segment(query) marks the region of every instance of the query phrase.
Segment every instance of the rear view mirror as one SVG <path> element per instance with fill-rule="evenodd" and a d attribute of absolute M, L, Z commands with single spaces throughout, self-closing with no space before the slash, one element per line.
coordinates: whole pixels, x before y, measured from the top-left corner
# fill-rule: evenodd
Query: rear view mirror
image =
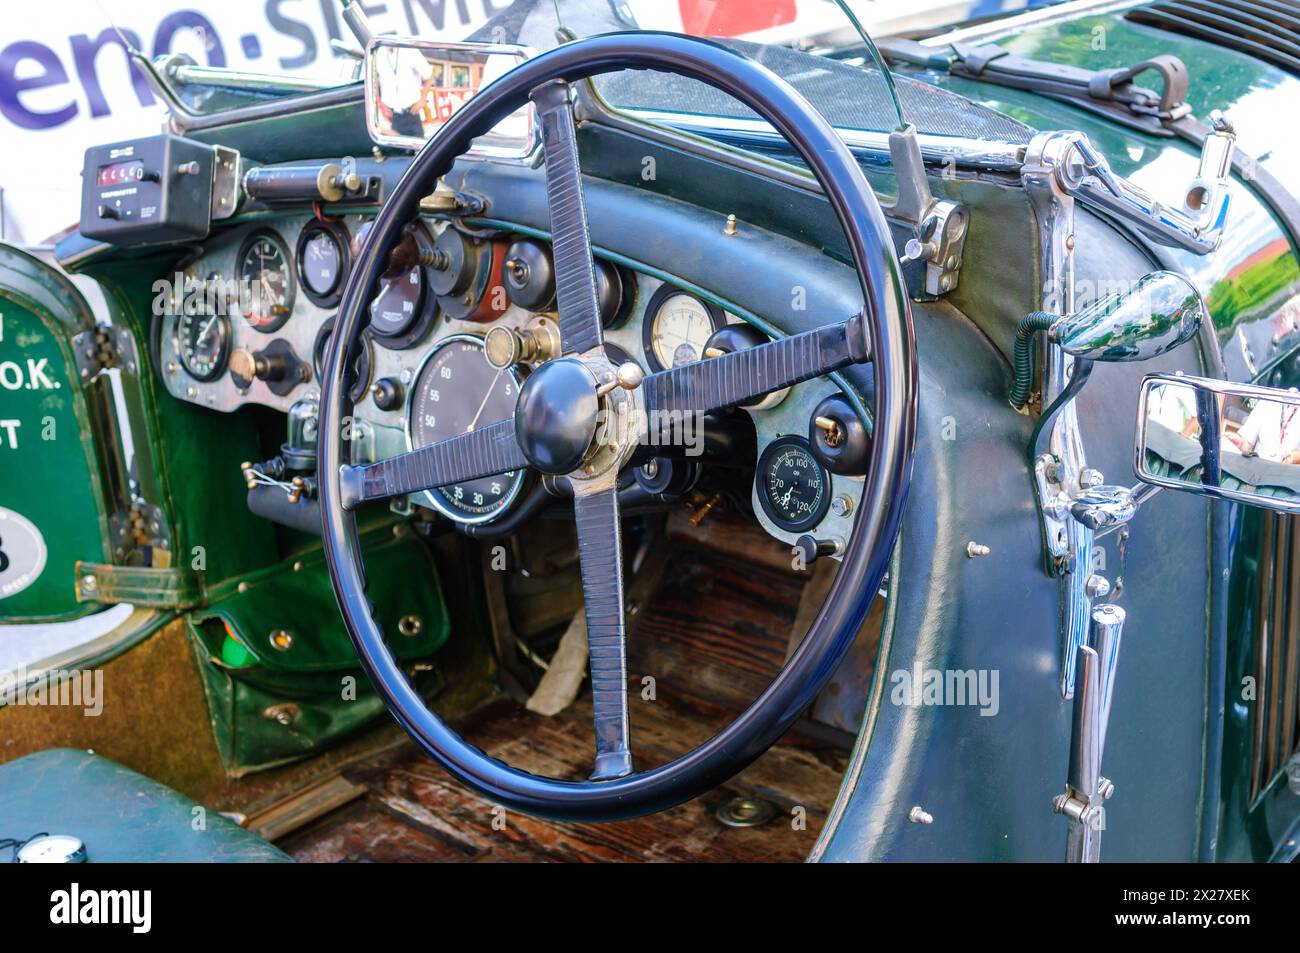
<path fill-rule="evenodd" d="M 1144 379 L 1139 405 L 1135 471 L 1142 482 L 1285 511 L 1300 512 L 1300 392 L 1179 375 L 1151 375 Z"/>
<path fill-rule="evenodd" d="M 482 88 L 529 57 L 529 50 L 519 46 L 473 43 L 439 43 L 380 35 L 366 47 L 365 76 L 366 112 L 369 134 L 376 144 L 418 149 L 460 108 Z M 532 154 L 537 140 L 531 106 L 506 118 L 489 134 L 477 139 L 471 153 L 517 159 Z"/>

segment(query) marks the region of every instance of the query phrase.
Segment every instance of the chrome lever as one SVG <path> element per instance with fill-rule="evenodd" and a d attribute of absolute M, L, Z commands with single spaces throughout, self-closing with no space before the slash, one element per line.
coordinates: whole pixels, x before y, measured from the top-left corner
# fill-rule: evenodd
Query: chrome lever
<path fill-rule="evenodd" d="M 1100 842 L 1105 816 L 1104 802 L 1114 793 L 1114 785 L 1100 773 L 1107 732 L 1125 616 L 1124 610 L 1114 604 L 1102 604 L 1092 610 L 1088 645 L 1078 646 L 1070 759 L 1065 792 L 1053 799 L 1053 810 L 1065 815 L 1069 824 L 1066 855 L 1067 862 L 1096 863 L 1100 858 Z"/>

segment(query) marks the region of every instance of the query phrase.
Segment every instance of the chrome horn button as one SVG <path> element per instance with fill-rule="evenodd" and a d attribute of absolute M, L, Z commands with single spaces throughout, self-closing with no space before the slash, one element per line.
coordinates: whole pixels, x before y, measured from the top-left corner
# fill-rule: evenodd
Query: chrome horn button
<path fill-rule="evenodd" d="M 596 434 L 600 404 L 597 394 L 598 379 L 582 360 L 574 358 L 562 358 L 544 363 L 532 373 L 522 387 L 516 410 L 515 425 L 518 444 L 532 466 L 544 473 L 558 475 L 567 474 L 579 469 L 591 448 Z"/>

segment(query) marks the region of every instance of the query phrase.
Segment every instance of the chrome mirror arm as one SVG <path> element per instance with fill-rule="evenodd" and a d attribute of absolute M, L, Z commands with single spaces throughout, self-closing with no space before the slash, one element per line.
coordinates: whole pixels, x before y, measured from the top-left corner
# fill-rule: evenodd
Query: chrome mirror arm
<path fill-rule="evenodd" d="M 1085 204 L 1131 224 L 1159 243 L 1201 255 L 1212 252 L 1221 240 L 1230 202 L 1228 187 L 1235 136 L 1232 125 L 1217 111 L 1211 117 L 1213 130 L 1204 141 L 1197 175 L 1184 191 L 1180 206 L 1162 203 L 1132 182 L 1114 173 L 1107 161 L 1083 134 L 1072 134 L 1074 147 L 1080 164 L 1068 167 L 1064 188 Z"/>

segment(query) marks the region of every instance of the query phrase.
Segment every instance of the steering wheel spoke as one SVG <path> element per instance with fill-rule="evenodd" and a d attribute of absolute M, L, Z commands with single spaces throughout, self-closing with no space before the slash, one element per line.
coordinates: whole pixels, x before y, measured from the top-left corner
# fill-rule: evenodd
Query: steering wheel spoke
<path fill-rule="evenodd" d="M 513 417 L 371 464 L 359 466 L 343 465 L 340 469 L 342 506 L 351 509 L 364 502 L 389 498 L 480 478 L 526 467 L 528 462 L 516 440 Z"/>
<path fill-rule="evenodd" d="M 647 412 L 653 424 L 656 414 L 705 413 L 757 399 L 768 393 L 870 359 L 869 341 L 863 317 L 859 314 L 844 322 L 672 368 L 646 377 L 642 386 Z M 658 435 L 652 425 L 649 440 L 654 444 Z"/>
<path fill-rule="evenodd" d="M 530 93 L 542 131 L 562 353 L 581 354 L 601 346 L 602 336 L 596 283 L 577 145 L 575 124 L 570 101 L 570 85 L 556 79 L 538 87 Z"/>
<path fill-rule="evenodd" d="M 617 488 L 611 485 L 594 492 L 577 494 L 574 501 L 586 618 L 596 747 L 595 768 L 591 780 L 612 780 L 632 773 L 627 688 L 626 639 L 620 517 Z"/>

